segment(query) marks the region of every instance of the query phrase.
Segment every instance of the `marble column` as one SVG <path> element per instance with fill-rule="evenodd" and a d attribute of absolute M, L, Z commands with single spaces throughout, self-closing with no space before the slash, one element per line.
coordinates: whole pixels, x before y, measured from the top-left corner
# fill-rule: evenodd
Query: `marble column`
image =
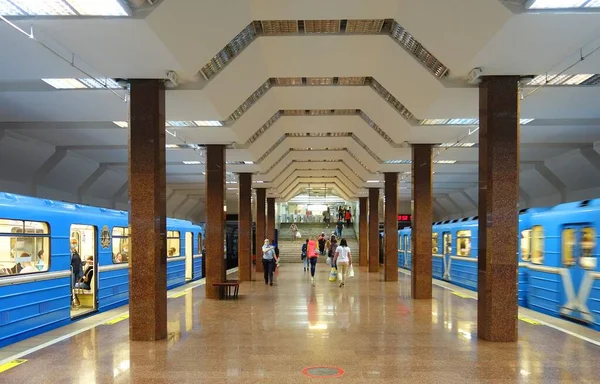
<path fill-rule="evenodd" d="M 274 238 L 275 234 L 275 198 L 267 198 L 267 209 L 266 232 L 266 237 L 272 242 Z"/>
<path fill-rule="evenodd" d="M 205 287 L 207 299 L 219 299 L 218 288 L 212 286 L 213 283 L 224 282 L 226 277 L 224 254 L 225 228 L 225 190 L 226 180 L 225 145 L 207 145 L 206 150 L 206 237 L 205 245 L 206 251 L 206 282 Z"/>
<path fill-rule="evenodd" d="M 359 200 L 359 266 L 364 267 L 368 266 L 368 204 L 368 197 L 360 197 Z"/>
<path fill-rule="evenodd" d="M 393 282 L 398 281 L 398 173 L 384 173 L 385 186 L 384 188 L 385 198 L 384 243 L 384 280 Z"/>
<path fill-rule="evenodd" d="M 480 127 L 479 134 L 479 218 L 478 241 L 478 337 L 487 341 L 510 342 L 517 341 L 518 315 L 517 290 L 518 212 L 519 191 L 520 107 L 517 76 L 492 76 L 484 78 L 480 85 L 479 98 Z"/>
<path fill-rule="evenodd" d="M 411 279 L 411 294 L 413 299 L 432 299 L 432 233 L 433 211 L 432 178 L 433 173 L 432 145 L 426 144 L 417 144 L 412 146 L 412 193 L 413 205 L 411 231 L 412 270 Z"/>
<path fill-rule="evenodd" d="M 250 281 L 252 269 L 252 247 L 251 243 L 252 239 L 251 233 L 252 221 L 252 211 L 251 200 L 252 192 L 251 187 L 252 177 L 252 173 L 239 173 L 238 178 L 239 191 L 238 214 L 238 271 L 239 279 L 243 281 Z"/>
<path fill-rule="evenodd" d="M 266 203 L 266 188 L 256 188 L 256 221 L 255 244 L 256 262 L 256 266 L 255 270 L 258 274 L 263 272 L 262 255 L 262 248 L 266 235 L 265 209 Z"/>
<path fill-rule="evenodd" d="M 165 92 L 163 82 L 159 80 L 131 80 L 129 155 L 129 213 L 130 247 L 129 276 L 130 282 L 129 299 L 129 336 L 132 341 L 151 341 L 164 339 L 167 335 L 166 260 L 166 179 L 165 146 Z"/>
<path fill-rule="evenodd" d="M 369 272 L 379 272 L 379 207 L 379 188 L 369 188 L 369 213 L 368 217 L 369 235 L 368 247 L 369 251 Z"/>

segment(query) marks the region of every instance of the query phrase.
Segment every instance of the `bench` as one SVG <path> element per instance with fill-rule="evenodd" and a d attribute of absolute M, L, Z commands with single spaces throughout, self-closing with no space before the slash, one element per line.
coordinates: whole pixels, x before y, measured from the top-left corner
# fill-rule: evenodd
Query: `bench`
<path fill-rule="evenodd" d="M 222 299 L 230 298 L 237 299 L 238 297 L 240 281 L 238 280 L 228 280 L 228 281 L 217 283 L 212 283 L 213 286 L 219 288 L 219 298 Z M 234 288 L 232 295 L 231 288 Z"/>

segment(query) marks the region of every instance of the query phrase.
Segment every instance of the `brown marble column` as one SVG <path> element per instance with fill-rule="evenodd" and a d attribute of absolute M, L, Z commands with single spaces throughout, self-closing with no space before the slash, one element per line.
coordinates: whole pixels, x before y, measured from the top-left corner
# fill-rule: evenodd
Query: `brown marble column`
<path fill-rule="evenodd" d="M 239 279 L 243 281 L 250 281 L 252 269 L 252 248 L 251 243 L 252 239 L 251 235 L 252 217 L 251 197 L 252 193 L 251 187 L 252 177 L 252 173 L 240 173 L 238 176 L 239 189 L 238 222 L 238 271 Z"/>
<path fill-rule="evenodd" d="M 213 283 L 222 282 L 226 280 L 224 253 L 225 229 L 225 211 L 224 213 L 226 182 L 225 145 L 207 145 L 206 150 L 206 244 L 206 282 L 205 286 L 206 294 L 206 298 L 213 299 L 219 299 L 218 288 L 212 286 Z"/>
<path fill-rule="evenodd" d="M 479 219 L 478 244 L 478 337 L 488 341 L 510 342 L 517 341 L 518 315 L 517 290 L 517 255 L 518 221 L 520 128 L 519 123 L 520 107 L 517 76 L 484 77 L 480 85 L 479 102 L 480 119 L 479 142 Z"/>
<path fill-rule="evenodd" d="M 369 237 L 368 245 L 369 251 L 369 272 L 379 272 L 379 194 L 379 188 L 369 188 L 369 212 L 368 219 L 369 231 L 368 229 Z"/>
<path fill-rule="evenodd" d="M 385 185 L 384 190 L 385 194 L 384 247 L 384 280 L 393 282 L 398 281 L 398 173 L 384 173 Z"/>
<path fill-rule="evenodd" d="M 359 265 L 364 267 L 368 266 L 368 205 L 368 197 L 360 197 L 359 200 Z"/>
<path fill-rule="evenodd" d="M 136 341 L 151 341 L 164 339 L 167 335 L 166 260 L 166 179 L 165 146 L 165 92 L 163 82 L 159 80 L 131 80 L 129 156 L 129 202 L 130 254 L 129 271 L 130 286 L 129 297 L 129 331 L 130 339 Z"/>
<path fill-rule="evenodd" d="M 433 210 L 432 179 L 432 146 L 428 144 L 418 144 L 412 146 L 412 193 L 413 205 L 411 231 L 412 270 L 411 279 L 411 294 L 413 299 L 432 299 L 432 232 Z"/>
<path fill-rule="evenodd" d="M 275 233 L 275 198 L 267 198 L 267 209 L 266 230 L 266 234 L 265 238 L 267 238 L 271 241 L 273 241 Z"/>
<path fill-rule="evenodd" d="M 256 188 L 256 225 L 255 244 L 256 262 L 256 266 L 255 270 L 258 274 L 263 272 L 262 257 L 262 248 L 266 235 L 265 209 L 266 203 L 266 188 Z"/>

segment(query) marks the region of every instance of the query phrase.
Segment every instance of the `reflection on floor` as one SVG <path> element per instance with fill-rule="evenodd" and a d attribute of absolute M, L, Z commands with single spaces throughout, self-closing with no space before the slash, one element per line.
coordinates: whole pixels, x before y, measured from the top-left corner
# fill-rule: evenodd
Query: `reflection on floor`
<path fill-rule="evenodd" d="M 316 277 L 316 287 L 312 287 L 300 264 L 280 267 L 275 287 L 265 286 L 260 280 L 255 283 L 242 283 L 239 301 L 204 301 L 203 287 L 193 289 L 169 299 L 169 338 L 157 343 L 128 342 L 128 320 L 96 327 L 24 357 L 27 362 L 0 374 L 0 381 L 26 383 L 62 382 L 101 383 L 294 383 L 315 381 L 303 375 L 303 368 L 320 365 L 339 367 L 345 371 L 339 383 L 462 383 L 560 382 L 594 383 L 600 376 L 600 347 L 546 326 L 520 322 L 518 343 L 498 344 L 479 341 L 476 336 L 476 301 L 458 296 L 449 290 L 434 285 L 434 300 L 414 301 L 409 298 L 410 276 L 400 273 L 400 283 L 381 283 L 381 276 L 361 270 L 342 288 L 328 281 L 328 271 L 321 265 Z"/>

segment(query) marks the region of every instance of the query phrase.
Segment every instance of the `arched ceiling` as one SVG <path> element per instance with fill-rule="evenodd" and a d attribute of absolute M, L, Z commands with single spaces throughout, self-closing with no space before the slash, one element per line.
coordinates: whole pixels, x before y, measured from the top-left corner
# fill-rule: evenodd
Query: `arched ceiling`
<path fill-rule="evenodd" d="M 128 121 L 127 90 L 99 88 L 56 89 L 41 79 L 74 78 L 165 78 L 168 70 L 178 75 L 178 85 L 166 91 L 168 129 L 167 174 L 170 214 L 193 217 L 204 210 L 204 144 L 227 144 L 228 200 L 236 200 L 236 172 L 254 172 L 254 187 L 267 187 L 269 195 L 286 201 L 316 184 L 349 201 L 364 193 L 366 187 L 382 187 L 382 172 L 401 172 L 400 196 L 410 196 L 410 143 L 435 143 L 434 191 L 441 211 L 469 210 L 477 198 L 466 193 L 477 184 L 478 150 L 477 122 L 478 110 L 478 88 L 465 80 L 472 68 L 481 67 L 485 75 L 599 74 L 600 54 L 591 54 L 577 65 L 578 58 L 600 46 L 600 13 L 530 13 L 514 1 L 482 0 L 383 0 L 375 2 L 360 0 L 299 1 L 283 0 L 240 0 L 233 4 L 219 0 L 176 0 L 134 8 L 143 1 L 131 1 L 132 16 L 118 18 L 42 17 L 9 18 L 10 23 L 0 22 L 0 69 L 0 157 L 3 162 L 16 165 L 2 170 L 3 189 L 41 195 L 48 194 L 91 203 L 122 206 L 127 197 L 127 128 L 113 123 Z M 581 85 L 524 86 L 521 110 L 522 174 L 543 179 L 552 188 L 587 189 L 599 186 L 574 180 L 561 168 L 560 159 L 568 159 L 574 167 L 597 170 L 600 165 L 594 143 L 600 140 L 599 76 L 591 76 Z M 527 182 L 521 185 L 524 201 L 545 193 Z M 37 42 L 16 30 L 33 31 Z M 208 121 L 218 126 L 202 126 Z"/>

